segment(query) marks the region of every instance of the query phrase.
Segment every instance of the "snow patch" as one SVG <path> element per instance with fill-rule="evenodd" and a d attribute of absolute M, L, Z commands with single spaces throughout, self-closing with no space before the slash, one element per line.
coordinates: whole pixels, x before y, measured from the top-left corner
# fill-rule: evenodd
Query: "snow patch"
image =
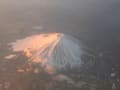
<path fill-rule="evenodd" d="M 16 55 L 12 54 L 4 57 L 4 58 L 8 60 L 8 59 L 12 59 L 16 57 Z"/>

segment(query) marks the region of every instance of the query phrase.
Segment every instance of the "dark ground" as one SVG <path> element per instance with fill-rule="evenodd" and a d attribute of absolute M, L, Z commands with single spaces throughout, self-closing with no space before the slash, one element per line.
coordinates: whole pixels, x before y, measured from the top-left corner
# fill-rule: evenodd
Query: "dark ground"
<path fill-rule="evenodd" d="M 120 17 L 119 19 L 120 13 L 120 1 L 118 0 L 90 0 L 53 0 L 30 0 L 32 1 L 26 0 L 2 0 L 0 3 L 0 59 L 0 90 L 74 90 L 80 90 L 80 88 L 83 90 L 111 90 L 112 84 L 114 82 L 116 83 L 118 90 L 119 90 L 120 82 L 116 81 L 116 79 L 120 79 L 120 52 Z M 41 32 L 60 32 L 72 35 L 78 38 L 87 49 L 83 49 L 92 56 L 87 55 L 82 59 L 88 61 L 91 57 L 94 64 L 89 69 L 85 67 L 82 74 L 87 73 L 86 77 L 83 77 L 79 80 L 85 81 L 86 78 L 89 83 L 87 83 L 81 88 L 76 87 L 69 85 L 64 82 L 59 82 L 52 80 L 50 76 L 44 75 L 36 75 L 31 72 L 27 73 L 16 73 L 16 67 L 21 66 L 24 61 L 25 58 L 21 56 L 15 60 L 9 61 L 4 60 L 4 56 L 8 55 L 10 52 L 8 49 L 7 43 L 14 41 L 21 38 Z M 43 30 L 35 29 L 36 26 L 43 26 Z M 115 77 L 110 77 L 111 73 L 117 73 Z M 95 88 L 87 88 L 87 84 L 92 87 L 96 84 Z M 95 76 L 91 80 L 91 77 L 87 78 L 89 76 Z"/>

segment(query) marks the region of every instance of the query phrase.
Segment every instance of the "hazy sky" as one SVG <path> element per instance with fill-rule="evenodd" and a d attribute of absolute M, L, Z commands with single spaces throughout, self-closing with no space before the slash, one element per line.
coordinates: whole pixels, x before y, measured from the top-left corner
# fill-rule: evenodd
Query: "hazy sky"
<path fill-rule="evenodd" d="M 18 16 L 26 19 L 27 15 L 25 18 L 26 13 L 30 12 L 35 15 L 31 16 L 33 17 L 30 17 L 29 21 L 32 22 L 31 19 L 32 18 L 36 17 L 36 14 L 38 14 L 38 9 L 41 8 L 48 8 L 45 10 L 49 9 L 46 12 L 47 13 L 47 12 L 52 12 L 52 11 L 53 8 L 55 12 L 60 12 L 59 16 L 55 16 L 58 18 L 59 17 L 64 17 L 63 13 L 61 13 L 61 10 L 67 10 L 64 13 L 72 15 L 75 15 L 71 18 L 75 18 L 75 16 L 78 16 L 81 18 L 82 18 L 91 22 L 93 22 L 94 20 L 95 25 L 93 26 L 98 28 L 96 29 L 108 28 L 106 29 L 113 28 L 115 31 L 115 26 L 118 30 L 119 28 L 120 20 L 119 15 L 120 17 L 120 0 L 0 0 L 0 18 L 1 20 L 4 19 L 3 21 L 0 21 L 0 23 L 4 23 L 3 22 L 6 18 L 11 19 L 11 16 L 19 18 L 18 17 Z M 40 13 L 42 13 L 46 11 L 42 10 L 44 11 L 40 11 Z M 54 19 L 54 15 L 58 15 L 54 13 L 53 17 Z M 48 15 L 47 14 L 43 14 L 46 15 Z M 28 18 L 30 16 L 29 14 Z M 50 9 L 51 7 L 52 9 Z M 8 22 L 7 20 L 6 22 Z"/>

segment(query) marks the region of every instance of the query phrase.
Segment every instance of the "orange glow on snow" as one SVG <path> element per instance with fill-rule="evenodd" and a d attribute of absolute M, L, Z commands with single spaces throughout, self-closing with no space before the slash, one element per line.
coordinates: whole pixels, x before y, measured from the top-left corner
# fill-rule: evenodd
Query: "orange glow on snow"
<path fill-rule="evenodd" d="M 17 69 L 17 72 L 21 73 L 25 71 L 22 69 Z"/>
<path fill-rule="evenodd" d="M 45 69 L 45 71 L 49 74 L 53 74 L 55 70 L 56 69 L 51 66 L 47 65 Z"/>
<path fill-rule="evenodd" d="M 55 48 L 59 41 L 61 36 L 62 36 L 62 34 L 56 33 L 52 33 L 50 34 L 46 34 L 34 35 L 21 40 L 16 41 L 15 43 L 11 43 L 11 45 L 14 47 L 12 47 L 15 52 L 19 51 L 23 51 L 24 55 L 28 58 L 29 58 L 32 63 L 39 63 L 43 66 L 45 67 L 45 71 L 49 73 L 55 72 L 53 71 L 55 70 L 51 67 L 47 65 L 46 67 L 45 65 L 52 56 Z M 39 71 L 40 70 L 36 69 L 35 68 L 34 73 L 38 73 Z M 16 70 L 19 72 L 23 72 L 23 70 L 21 69 Z M 26 70 L 29 71 L 31 70 Z"/>
<path fill-rule="evenodd" d="M 35 68 L 34 72 L 35 74 L 39 74 L 40 70 L 37 68 Z"/>
<path fill-rule="evenodd" d="M 26 57 L 28 57 L 28 58 L 32 56 L 32 53 L 26 48 L 27 49 L 23 49 L 25 50 L 23 51 Z"/>

